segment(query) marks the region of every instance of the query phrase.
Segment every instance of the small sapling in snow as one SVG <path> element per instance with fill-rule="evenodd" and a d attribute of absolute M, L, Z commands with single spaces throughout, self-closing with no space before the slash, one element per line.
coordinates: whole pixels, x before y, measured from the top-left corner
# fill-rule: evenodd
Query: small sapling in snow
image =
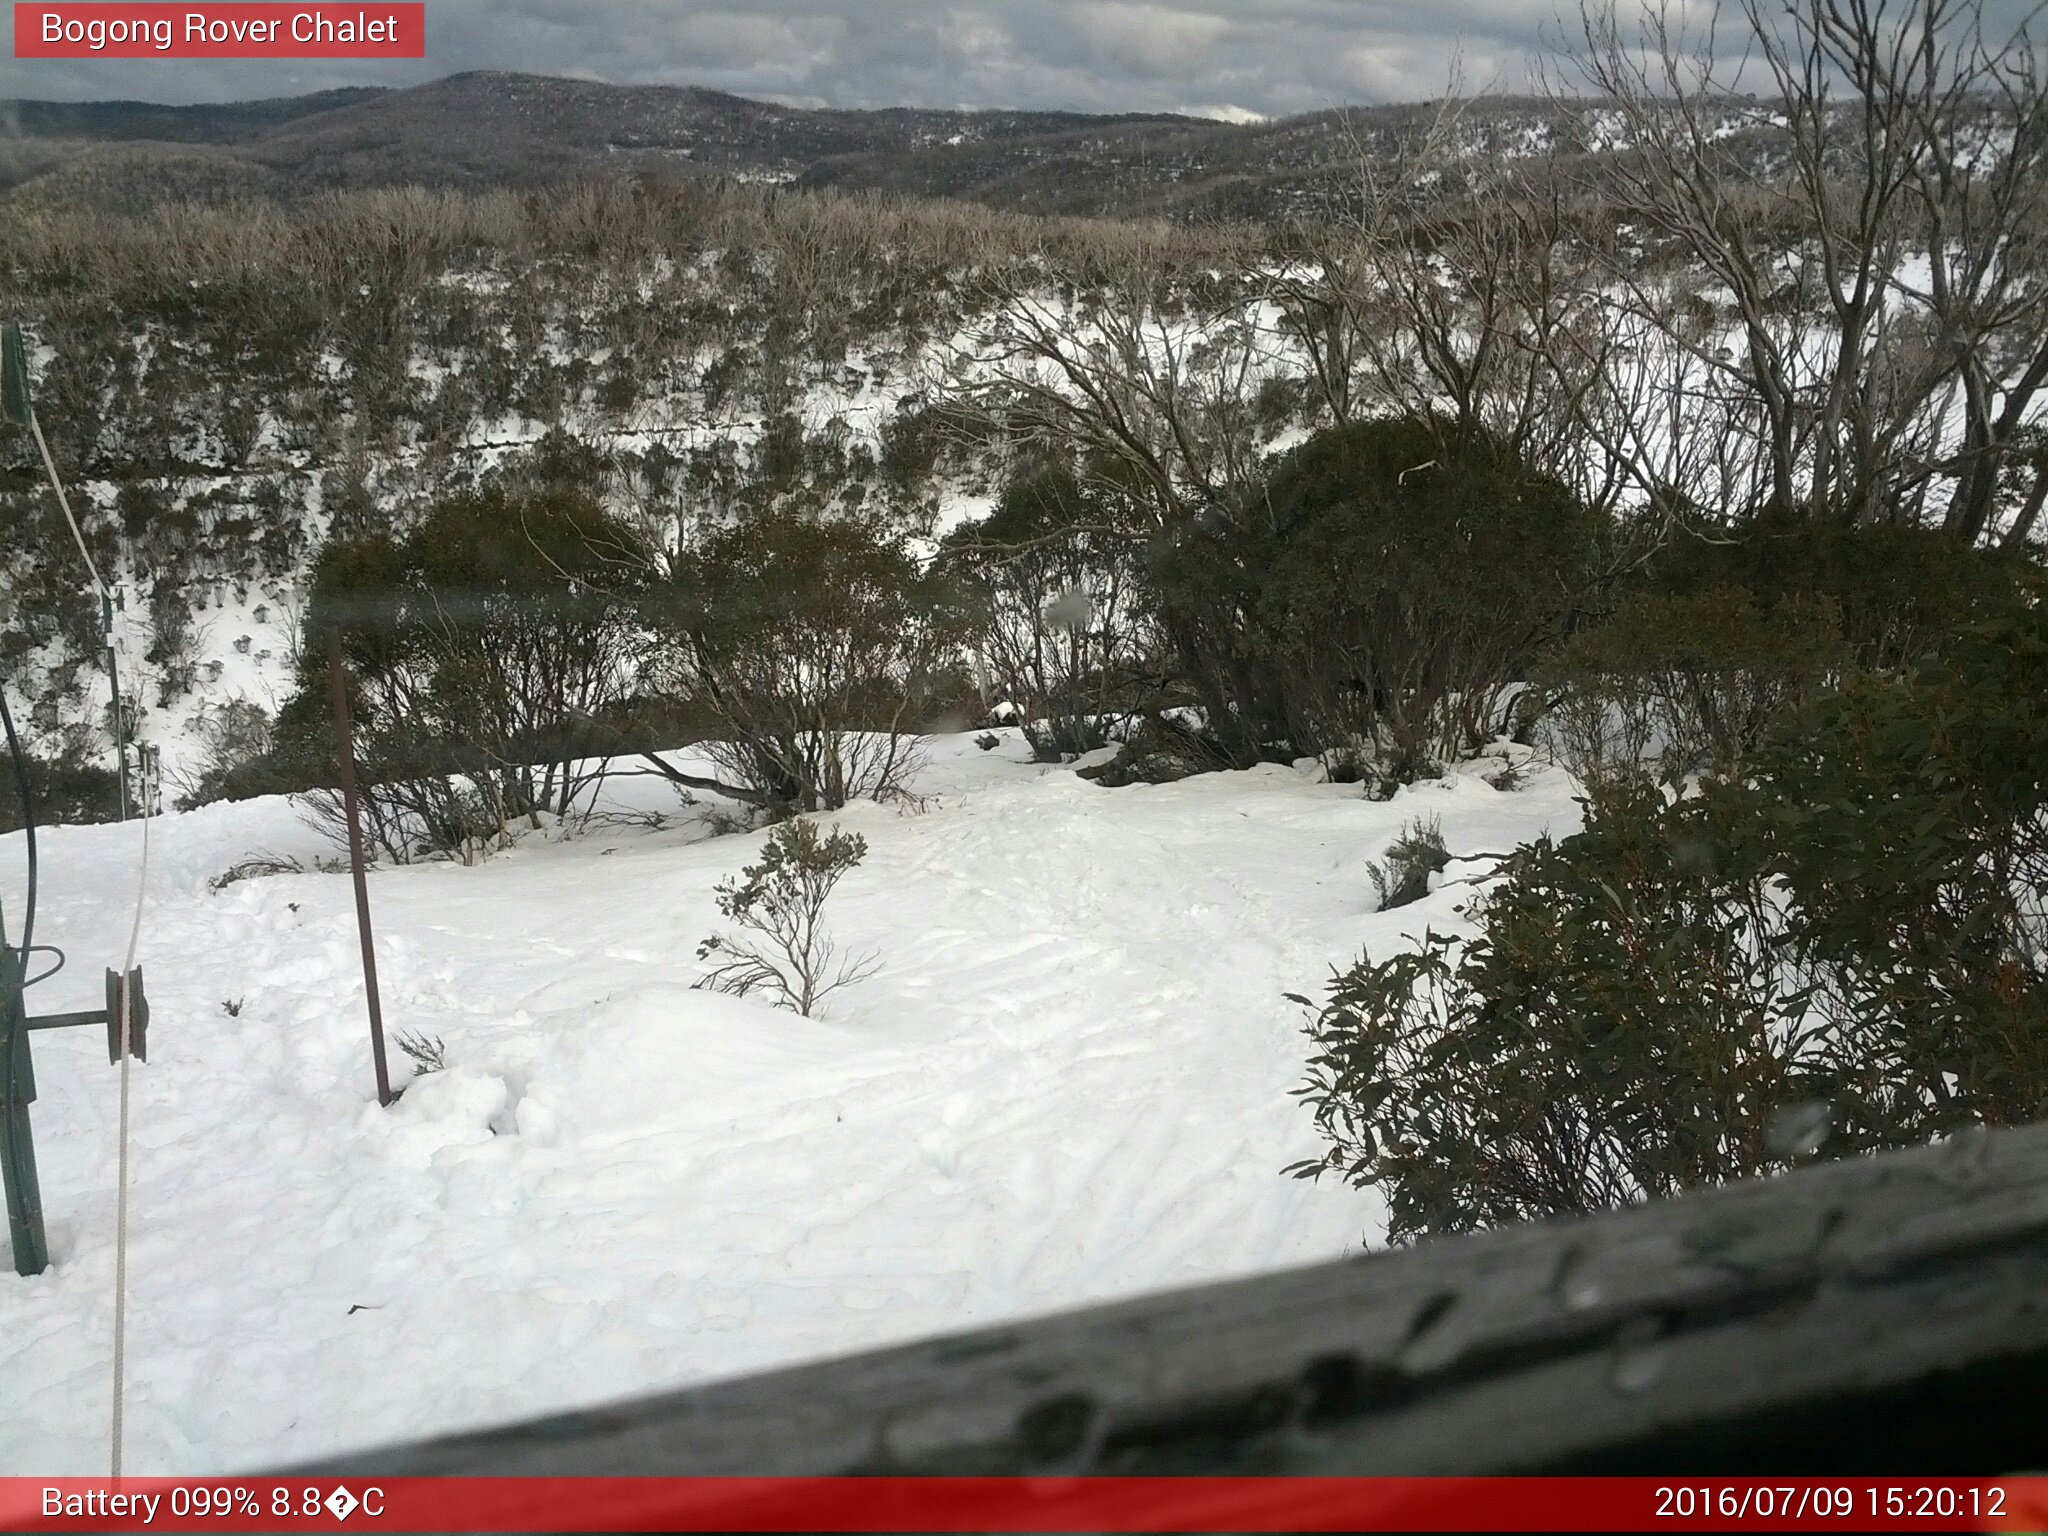
<path fill-rule="evenodd" d="M 1428 894 L 1430 877 L 1447 867 L 1449 858 L 1438 821 L 1432 817 L 1427 823 L 1418 818 L 1410 823 L 1389 847 L 1386 855 L 1369 866 L 1369 873 L 1380 898 L 1380 910 L 1387 910 L 1409 904 Z"/>
<path fill-rule="evenodd" d="M 399 1047 L 414 1063 L 415 1077 L 445 1070 L 448 1064 L 445 1058 L 445 1045 L 441 1037 L 432 1037 L 400 1031 L 395 1038 Z"/>
<path fill-rule="evenodd" d="M 699 944 L 698 959 L 718 962 L 696 986 L 739 996 L 763 990 L 778 1004 L 808 1017 L 830 993 L 874 974 L 878 960 L 872 953 L 844 960 L 823 929 L 823 906 L 840 879 L 866 856 L 865 840 L 837 830 L 822 836 L 816 824 L 801 818 L 783 822 L 768 836 L 760 860 L 716 886 L 718 908 L 724 917 L 757 935 L 758 939 L 712 935 Z"/>

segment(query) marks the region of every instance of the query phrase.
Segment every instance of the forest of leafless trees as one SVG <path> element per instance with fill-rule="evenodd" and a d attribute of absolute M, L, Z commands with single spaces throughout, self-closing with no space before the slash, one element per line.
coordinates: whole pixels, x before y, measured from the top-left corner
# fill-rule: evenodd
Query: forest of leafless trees
<path fill-rule="evenodd" d="M 1334 215 L 1237 225 L 1032 218 L 976 206 L 627 176 L 545 191 L 349 191 L 284 205 L 165 207 L 140 218 L 32 207 L 0 224 L 0 304 L 31 317 L 52 446 L 100 494 L 89 534 L 146 587 L 163 695 L 192 686 L 189 584 L 302 586 L 324 537 L 406 537 L 438 501 L 505 475 L 589 495 L 631 535 L 642 580 L 673 585 L 706 544 L 756 516 L 843 517 L 930 549 L 1003 629 L 962 653 L 960 675 L 1084 741 L 1080 717 L 1196 704 L 1218 760 L 1371 751 L 1389 730 L 1407 762 L 1439 761 L 1510 723 L 1496 696 L 1543 652 L 1607 613 L 1660 550 L 1772 526 L 1938 531 L 1945 545 L 2016 552 L 2033 546 L 2048 496 L 2048 211 L 2041 39 L 1979 0 L 1806 0 L 1785 9 L 1753 0 L 1721 17 L 1719 36 L 1688 35 L 1672 13 L 1588 8 L 1557 50 L 1525 153 L 1489 153 L 1453 98 L 1353 146 L 1351 192 Z M 1286 561 L 1274 466 L 1311 436 L 1378 425 L 1421 434 L 1415 478 L 1472 455 L 1539 470 L 1592 515 L 1540 595 L 1499 593 L 1491 607 L 1390 592 L 1343 635 L 1306 632 L 1310 587 L 1282 599 L 1256 589 Z M 32 570 L 47 515 L 24 461 L 3 468 L 27 647 L 66 691 L 87 651 L 91 617 Z M 1009 512 L 959 527 L 959 499 Z"/>

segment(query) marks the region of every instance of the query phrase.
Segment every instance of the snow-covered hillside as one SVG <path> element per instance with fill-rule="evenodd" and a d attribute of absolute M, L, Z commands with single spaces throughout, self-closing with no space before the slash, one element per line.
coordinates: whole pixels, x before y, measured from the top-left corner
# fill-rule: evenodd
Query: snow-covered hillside
<path fill-rule="evenodd" d="M 133 1473 L 233 1471 L 554 1410 L 1167 1287 L 1340 1256 L 1378 1233 L 1379 1210 L 1357 1191 L 1282 1178 L 1282 1165 L 1320 1150 L 1307 1115 L 1287 1095 L 1304 1070 L 1300 1012 L 1281 992 L 1315 989 L 1331 965 L 1456 921 L 1469 884 L 1380 915 L 1367 866 L 1413 817 L 1438 817 L 1453 855 L 1499 849 L 1578 820 L 1567 776 L 1535 766 L 1512 792 L 1490 787 L 1479 763 L 1381 803 L 1282 766 L 1112 791 L 1042 765 L 1010 731 L 991 752 L 960 736 L 935 741 L 917 812 L 861 804 L 833 818 L 865 835 L 872 851 L 832 900 L 836 936 L 885 967 L 813 1020 L 693 989 L 696 942 L 717 926 L 712 885 L 753 857 L 759 837 L 619 824 L 528 844 L 475 868 L 436 863 L 376 872 L 371 881 L 389 1027 L 445 1040 L 448 1070 L 417 1080 L 389 1112 L 374 1105 L 348 877 L 327 872 L 209 883 L 257 851 L 313 860 L 330 852 L 281 799 L 221 805 L 156 821 L 142 954 L 152 1006 L 150 1060 L 135 1071 L 126 1462 Z M 0 1278 L 0 1473 L 89 1473 L 106 1465 L 111 1351 L 116 1080 L 95 1030 L 38 1034 L 35 1121 L 53 1266 L 37 1279 Z M 133 824 L 46 833 L 38 938 L 65 947 L 70 966 L 30 995 L 35 1012 L 90 1006 L 127 933 L 140 833 Z M 20 836 L 0 839 L 0 899 L 19 924 Z M 676 809 L 645 779 L 622 783 L 615 804 Z"/>

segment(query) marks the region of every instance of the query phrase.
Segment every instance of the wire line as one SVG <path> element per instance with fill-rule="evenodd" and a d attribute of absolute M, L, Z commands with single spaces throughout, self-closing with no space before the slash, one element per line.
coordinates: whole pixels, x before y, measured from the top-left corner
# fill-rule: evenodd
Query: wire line
<path fill-rule="evenodd" d="M 148 881 L 151 813 L 155 798 L 151 772 L 145 769 L 141 776 L 141 856 L 136 899 L 118 993 L 119 1084 L 116 1258 L 113 1333 L 113 1366 L 110 1444 L 111 1476 L 120 1477 L 123 1458 L 127 1247 L 130 1171 L 130 1071 L 133 1007 L 132 982 L 139 946 Z"/>

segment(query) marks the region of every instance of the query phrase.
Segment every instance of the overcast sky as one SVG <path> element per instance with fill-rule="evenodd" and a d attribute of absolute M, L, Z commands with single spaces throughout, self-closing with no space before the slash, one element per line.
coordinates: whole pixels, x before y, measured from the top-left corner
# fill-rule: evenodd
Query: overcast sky
<path fill-rule="evenodd" d="M 1527 80 L 1527 61 L 1558 12 L 1558 0 L 428 0 L 428 57 L 424 62 L 22 61 L 0 55 L 0 97 L 63 99 L 131 98 L 184 102 L 284 95 L 348 84 L 406 85 L 473 68 L 568 74 L 621 83 L 698 84 L 799 105 L 1059 108 L 1279 115 L 1346 103 L 1425 98 L 1442 94 L 1458 55 L 1467 89 L 1517 89 Z"/>

